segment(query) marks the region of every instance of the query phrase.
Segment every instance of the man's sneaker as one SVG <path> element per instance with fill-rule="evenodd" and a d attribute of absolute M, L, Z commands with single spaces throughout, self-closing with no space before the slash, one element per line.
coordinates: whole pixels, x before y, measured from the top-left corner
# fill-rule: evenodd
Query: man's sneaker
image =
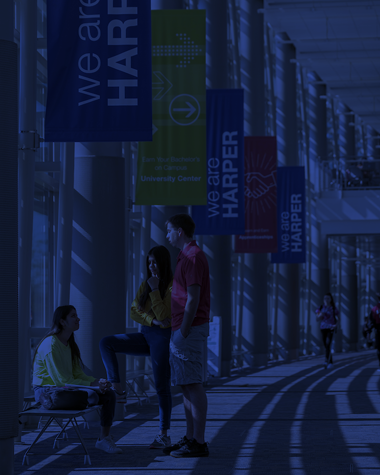
<path fill-rule="evenodd" d="M 331 369 L 333 365 L 334 364 L 330 363 L 327 365 L 327 369 Z"/>
<path fill-rule="evenodd" d="M 152 449 L 163 449 L 170 446 L 171 445 L 171 441 L 170 436 L 167 436 L 158 434 L 153 442 L 150 446 L 149 448 Z"/>
<path fill-rule="evenodd" d="M 163 449 L 163 453 L 167 455 L 168 455 L 173 451 L 175 451 L 179 449 L 188 443 L 189 441 L 185 435 L 184 437 L 180 439 L 177 443 L 169 446 Z"/>
<path fill-rule="evenodd" d="M 118 454 L 122 453 L 122 449 L 121 448 L 116 446 L 111 436 L 107 436 L 101 440 L 98 439 L 95 446 L 96 448 L 101 450 L 107 453 L 114 454 Z"/>
<path fill-rule="evenodd" d="M 187 443 L 177 450 L 171 451 L 170 455 L 176 458 L 202 457 L 209 457 L 209 452 L 208 448 L 207 443 L 202 444 L 198 443 L 194 438 L 188 441 Z"/>

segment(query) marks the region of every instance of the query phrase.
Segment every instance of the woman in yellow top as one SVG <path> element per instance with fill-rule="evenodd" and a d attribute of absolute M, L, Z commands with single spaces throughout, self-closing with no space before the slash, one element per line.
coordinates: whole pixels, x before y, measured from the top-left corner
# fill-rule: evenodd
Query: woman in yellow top
<path fill-rule="evenodd" d="M 101 405 L 101 434 L 95 445 L 98 449 L 115 454 L 122 453 L 121 448 L 116 446 L 110 434 L 112 423 L 114 417 L 116 397 L 110 389 L 111 383 L 103 379 L 97 379 L 84 373 L 79 347 L 75 341 L 74 332 L 78 330 L 80 321 L 75 308 L 71 305 L 57 307 L 54 313 L 52 326 L 49 332 L 41 341 L 37 347 L 33 361 L 33 387 L 36 401 L 39 402 L 41 396 L 48 386 L 62 387 L 68 384 L 99 387 L 102 393 L 97 393 L 98 397 L 97 404 Z M 91 394 L 95 393 L 82 388 Z"/>
<path fill-rule="evenodd" d="M 171 296 L 173 276 L 171 268 L 170 252 L 163 246 L 155 246 L 149 252 L 146 259 L 147 279 L 141 284 L 131 308 L 131 319 L 143 325 L 140 333 L 114 335 L 103 338 L 100 343 L 100 350 L 107 373 L 107 379 L 111 382 L 119 401 L 126 397 L 121 388 L 116 352 L 137 356 L 151 356 L 153 373 L 159 403 L 160 431 L 149 448 L 163 448 L 171 444 L 170 437 L 166 434 L 170 427 L 171 412 L 172 406 L 169 355 L 169 348 L 171 333 Z"/>

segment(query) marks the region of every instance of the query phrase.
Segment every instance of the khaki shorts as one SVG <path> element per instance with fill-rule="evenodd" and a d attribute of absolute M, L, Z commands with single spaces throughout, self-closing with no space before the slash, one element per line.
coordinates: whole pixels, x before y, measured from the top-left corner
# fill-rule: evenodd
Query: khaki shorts
<path fill-rule="evenodd" d="M 209 322 L 200 325 L 191 327 L 189 335 L 185 338 L 182 335 L 180 328 L 172 333 L 170 343 L 170 356 L 171 376 L 173 385 L 185 385 L 203 382 L 203 374 L 204 354 L 206 347 L 207 338 L 209 334 Z"/>

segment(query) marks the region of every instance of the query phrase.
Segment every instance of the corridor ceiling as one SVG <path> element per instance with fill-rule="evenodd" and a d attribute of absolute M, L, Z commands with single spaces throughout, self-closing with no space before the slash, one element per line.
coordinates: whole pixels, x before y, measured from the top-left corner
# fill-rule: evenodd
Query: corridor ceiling
<path fill-rule="evenodd" d="M 380 134 L 380 0 L 321 0 L 317 1 L 307 0 L 264 0 L 264 9 L 265 19 L 276 33 L 286 32 L 296 49 L 297 60 L 303 67 L 315 72 L 327 86 L 327 92 L 336 97 L 362 118 L 364 123 L 370 125 Z"/>

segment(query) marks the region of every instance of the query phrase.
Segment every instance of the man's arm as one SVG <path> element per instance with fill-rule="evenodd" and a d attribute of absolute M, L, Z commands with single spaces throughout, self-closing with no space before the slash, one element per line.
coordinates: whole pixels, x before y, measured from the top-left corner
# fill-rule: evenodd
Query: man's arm
<path fill-rule="evenodd" d="M 182 336 L 186 338 L 190 331 L 191 326 L 196 314 L 198 307 L 200 299 L 200 289 L 201 289 L 200 285 L 195 284 L 187 287 L 188 298 L 186 303 L 184 315 L 180 330 L 181 330 Z"/>

